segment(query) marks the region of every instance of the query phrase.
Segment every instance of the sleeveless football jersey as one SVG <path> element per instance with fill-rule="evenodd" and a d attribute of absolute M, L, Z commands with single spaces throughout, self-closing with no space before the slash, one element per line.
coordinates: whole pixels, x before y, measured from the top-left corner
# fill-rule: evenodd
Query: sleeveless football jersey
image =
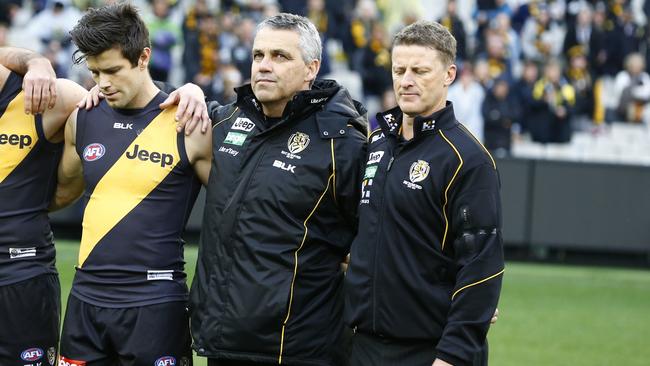
<path fill-rule="evenodd" d="M 71 293 L 81 300 L 97 306 L 112 307 L 129 307 L 184 300 L 188 297 L 184 267 L 182 234 L 200 186 L 185 151 L 184 136 L 176 132 L 175 109 L 161 111 L 158 106 L 167 96 L 161 92 L 145 108 L 127 110 L 110 108 L 105 101 L 90 111 L 79 110 L 77 118 L 76 149 L 82 161 L 85 186 L 82 238 L 77 269 Z"/>
<path fill-rule="evenodd" d="M 56 185 L 57 166 L 61 156 L 63 143 L 53 144 L 46 140 L 40 115 L 28 115 L 24 113 L 24 96 L 22 90 L 22 78 L 11 72 L 0 94 L 0 285 L 6 285 L 28 279 L 46 273 L 57 273 L 54 266 L 55 250 L 47 213 L 48 207 Z"/>

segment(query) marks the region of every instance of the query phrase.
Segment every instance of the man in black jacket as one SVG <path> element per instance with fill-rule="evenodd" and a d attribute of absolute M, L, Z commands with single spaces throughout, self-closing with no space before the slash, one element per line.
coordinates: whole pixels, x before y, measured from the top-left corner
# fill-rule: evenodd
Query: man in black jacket
<path fill-rule="evenodd" d="M 441 24 L 428 22 L 418 22 L 405 28 L 395 36 L 392 53 L 393 85 L 399 107 L 377 115 L 381 128 L 371 133 L 359 210 L 359 233 L 352 244 L 350 264 L 346 278 L 346 322 L 355 332 L 352 344 L 351 365 L 487 365 L 486 334 L 498 301 L 504 267 L 501 232 L 499 178 L 494 161 L 485 148 L 456 120 L 451 102 L 446 102 L 447 89 L 456 76 L 455 56 L 456 40 Z"/>
<path fill-rule="evenodd" d="M 366 138 L 366 121 L 362 107 L 351 99 L 347 91 L 332 81 L 314 81 L 320 66 L 321 44 L 317 30 L 306 18 L 288 14 L 279 14 L 260 23 L 254 40 L 251 84 L 237 88 L 237 102 L 223 106 L 212 106 L 210 115 L 213 122 L 213 162 L 207 193 L 196 274 L 191 291 L 191 325 L 195 349 L 200 356 L 209 357 L 209 366 L 270 364 L 339 366 L 346 362 L 343 353 L 342 288 L 343 274 L 339 265 L 345 257 L 357 229 L 356 215 Z"/>

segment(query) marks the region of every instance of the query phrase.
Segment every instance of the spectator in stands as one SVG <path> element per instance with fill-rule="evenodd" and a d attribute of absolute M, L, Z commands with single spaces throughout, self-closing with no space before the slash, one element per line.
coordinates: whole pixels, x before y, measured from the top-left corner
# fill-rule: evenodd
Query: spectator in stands
<path fill-rule="evenodd" d="M 238 20 L 235 27 L 235 34 L 237 37 L 237 43 L 232 47 L 230 61 L 239 71 L 242 76 L 243 80 L 247 82 L 250 78 L 251 74 L 252 52 L 251 53 L 255 32 L 256 23 L 251 18 L 243 17 Z"/>
<path fill-rule="evenodd" d="M 299 15 L 304 16 L 305 6 L 304 0 L 277 0 L 280 6 L 282 11 L 285 12 Z"/>
<path fill-rule="evenodd" d="M 547 6 L 540 3 L 537 8 L 537 13 L 533 16 L 528 18 L 523 27 L 521 36 L 522 48 L 525 58 L 541 63 L 545 62 L 552 58 L 558 57 L 561 53 L 564 36 L 563 29 L 556 23 L 552 21 Z"/>
<path fill-rule="evenodd" d="M 56 0 L 48 4 L 47 8 L 42 11 L 30 20 L 27 32 L 40 41 L 42 45 L 41 53 L 50 55 L 49 58 L 55 62 L 54 67 L 58 77 L 66 77 L 68 71 L 72 65 L 72 55 L 73 49 L 71 39 L 69 33 L 80 18 L 81 14 L 71 3 L 70 0 Z"/>
<path fill-rule="evenodd" d="M 531 61 L 528 61 L 524 63 L 521 76 L 515 83 L 511 91 L 515 101 L 520 109 L 520 117 L 516 124 L 513 126 L 515 135 L 522 134 L 528 130 L 528 116 L 530 116 L 532 112 L 533 97 L 532 96 L 534 86 L 538 79 L 539 75 L 539 70 L 537 64 Z"/>
<path fill-rule="evenodd" d="M 567 55 L 568 61 L 568 65 L 565 74 L 567 80 L 575 90 L 576 98 L 573 116 L 574 129 L 584 129 L 591 125 L 592 118 L 594 115 L 594 86 L 586 57 L 584 48 L 580 46 L 571 47 Z"/>
<path fill-rule="evenodd" d="M 449 0 L 446 9 L 447 10 L 445 14 L 438 22 L 450 30 L 457 42 L 457 56 L 456 64 L 460 64 L 468 58 L 466 33 L 464 25 L 457 13 L 457 4 L 456 0 Z"/>
<path fill-rule="evenodd" d="M 345 50 L 349 49 L 349 45 L 351 44 L 350 33 L 349 31 L 356 0 L 335 0 L 337 1 L 326 0 L 325 4 L 325 8 L 327 12 L 330 26 L 328 28 L 327 36 L 338 40 L 342 43 L 344 51 Z"/>
<path fill-rule="evenodd" d="M 621 33 L 615 26 L 614 20 L 607 18 L 607 8 L 600 2 L 596 7 L 593 18 L 593 23 L 589 46 L 589 62 L 596 77 L 607 76 L 613 76 L 623 68 L 624 53 L 621 47 L 623 41 L 621 37 Z"/>
<path fill-rule="evenodd" d="M 495 17 L 491 24 L 492 34 L 499 36 L 504 47 L 505 57 L 508 61 L 509 67 L 513 74 L 519 75 L 520 67 L 521 49 L 520 38 L 517 32 L 511 27 L 511 20 L 509 16 L 503 13 L 501 13 Z"/>
<path fill-rule="evenodd" d="M 219 26 L 220 30 L 219 34 L 218 43 L 220 48 L 219 53 L 221 63 L 226 64 L 230 64 L 231 62 L 232 50 L 238 42 L 238 38 L 235 30 L 239 17 L 230 11 L 225 11 L 220 14 L 218 18 Z"/>
<path fill-rule="evenodd" d="M 235 0 L 238 5 L 241 14 L 246 18 L 252 19 L 255 25 L 263 20 L 267 5 L 272 5 L 278 2 L 275 0 Z"/>
<path fill-rule="evenodd" d="M 392 85 L 391 72 L 391 59 L 389 48 L 390 39 L 382 23 L 377 22 L 373 24 L 372 34 L 363 52 L 360 71 L 362 82 L 364 95 L 366 99 L 373 98 L 379 99 L 384 91 Z"/>
<path fill-rule="evenodd" d="M 581 8 L 577 14 L 575 22 L 568 23 L 567 31 L 563 45 L 563 51 L 566 56 L 567 54 L 577 47 L 581 48 L 582 52 L 588 54 L 589 50 L 589 43 L 591 38 L 592 28 L 592 22 L 593 16 L 591 8 L 587 3 L 582 3 L 585 5 L 580 5 Z"/>
<path fill-rule="evenodd" d="M 621 6 L 621 10 L 617 13 L 616 26 L 622 39 L 622 44 L 618 45 L 623 50 L 623 55 L 626 56 L 634 52 L 640 52 L 646 45 L 646 35 L 644 27 L 635 23 L 630 4 L 625 4 L 625 6 Z"/>
<path fill-rule="evenodd" d="M 216 39 L 211 39 L 202 31 L 202 27 L 206 29 L 203 19 L 208 18 L 212 16 L 208 8 L 206 0 L 197 0 L 195 4 L 189 8 L 183 20 L 182 29 L 184 48 L 182 58 L 182 63 L 184 67 L 186 82 L 193 82 L 197 81 L 197 75 L 216 72 L 216 68 L 209 59 L 202 60 L 201 55 L 201 49 L 207 49 L 209 52 L 211 47 L 216 47 Z"/>
<path fill-rule="evenodd" d="M 543 77 L 535 83 L 533 90 L 533 103 L 531 106 L 531 113 L 528 119 L 530 122 L 528 127 L 531 133 L 532 140 L 541 143 L 565 143 L 570 141 L 572 132 L 570 121 L 572 110 L 575 104 L 575 92 L 573 88 L 562 76 L 560 63 L 556 59 L 552 59 L 545 65 Z"/>
<path fill-rule="evenodd" d="M 508 80 L 502 77 L 496 80 L 493 87 L 488 92 L 482 107 L 482 114 L 484 122 L 485 147 L 498 157 L 504 157 L 510 155 L 512 136 L 512 127 L 515 122 L 519 120 L 520 108 L 510 90 L 510 86 Z"/>
<path fill-rule="evenodd" d="M 381 17 L 384 26 L 389 34 L 394 34 L 404 27 L 418 20 L 420 17 L 425 16 L 424 9 L 422 2 L 427 0 L 401 0 L 397 1 L 385 0 L 376 0 L 382 16 Z"/>
<path fill-rule="evenodd" d="M 329 25 L 329 17 L 325 7 L 325 0 L 307 0 L 306 16 L 316 27 L 319 32 L 323 46 L 321 66 L 319 72 L 319 77 L 329 74 L 331 70 L 329 53 L 326 46 L 327 44 Z"/>
<path fill-rule="evenodd" d="M 505 39 L 498 33 L 491 29 L 487 29 L 485 33 L 485 53 L 479 56 L 479 58 L 486 59 L 488 66 L 488 72 L 491 80 L 501 77 L 505 77 L 510 81 L 512 78 L 512 66 L 513 60 L 509 56 L 505 43 Z"/>
<path fill-rule="evenodd" d="M 449 88 L 447 99 L 452 102 L 456 118 L 469 129 L 472 134 L 480 141 L 484 141 L 484 123 L 481 109 L 485 96 L 485 90 L 481 84 L 475 79 L 472 63 L 466 62 L 461 70 L 459 80 L 456 80 Z"/>
<path fill-rule="evenodd" d="M 153 0 L 152 5 L 153 15 L 151 19 L 148 19 L 147 24 L 149 31 L 152 49 L 152 56 L 149 65 L 150 73 L 153 80 L 167 82 L 173 65 L 172 53 L 171 52 L 173 47 L 180 42 L 181 36 L 181 31 L 179 25 L 171 20 L 169 16 L 170 12 L 170 0 Z"/>
<path fill-rule="evenodd" d="M 500 14 L 504 14 L 511 18 L 513 12 L 506 0 L 476 0 L 476 8 L 474 12 L 473 17 L 476 23 L 476 30 L 477 28 L 476 36 L 479 41 L 484 39 L 484 33 L 486 29 L 488 29 L 491 22 L 495 18 Z"/>
<path fill-rule="evenodd" d="M 486 90 L 492 87 L 493 79 L 490 73 L 490 67 L 487 60 L 478 58 L 475 62 L 473 72 L 474 70 L 474 77 L 477 82 L 482 86 L 484 90 Z"/>
<path fill-rule="evenodd" d="M 346 51 L 351 59 L 350 66 L 353 71 L 361 71 L 361 68 L 364 50 L 367 46 L 372 33 L 373 25 L 379 21 L 379 13 L 376 4 L 373 0 L 359 0 L 355 9 L 355 16 L 351 23 L 350 31 L 353 43 L 353 48 L 348 51 Z"/>
<path fill-rule="evenodd" d="M 218 102 L 223 105 L 234 102 L 237 96 L 235 89 L 243 83 L 242 75 L 236 67 L 230 64 L 226 64 L 221 67 L 220 71 L 216 76 L 213 82 L 213 89 Z"/>
<path fill-rule="evenodd" d="M 650 75 L 645 71 L 646 67 L 644 57 L 638 53 L 633 53 L 628 55 L 625 61 L 625 69 L 616 75 L 614 92 L 618 97 L 618 106 L 617 110 L 619 118 L 625 121 L 634 122 L 647 122 L 650 117 L 648 108 L 650 100 Z"/>
<path fill-rule="evenodd" d="M 213 99 L 211 84 L 215 75 L 218 70 L 219 60 L 219 49 L 218 45 L 219 27 L 216 17 L 207 11 L 207 6 L 204 13 L 199 1 L 194 9 L 190 10 L 185 19 L 184 26 L 184 32 L 185 46 L 183 56 L 183 64 L 185 67 L 185 76 L 187 81 L 195 83 L 202 88 L 206 96 Z"/>

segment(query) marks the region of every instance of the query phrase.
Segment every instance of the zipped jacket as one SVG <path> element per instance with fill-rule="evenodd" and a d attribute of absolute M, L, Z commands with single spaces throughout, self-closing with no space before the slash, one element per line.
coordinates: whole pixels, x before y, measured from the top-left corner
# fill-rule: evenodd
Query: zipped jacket
<path fill-rule="evenodd" d="M 340 365 L 343 349 L 340 341 L 343 330 L 343 274 L 340 268 L 356 232 L 360 181 L 365 154 L 367 117 L 361 105 L 353 101 L 347 91 L 332 81 L 316 81 L 312 89 L 300 92 L 288 103 L 280 120 L 269 120 L 263 115 L 259 101 L 255 98 L 249 85 L 237 89 L 238 99 L 233 104 L 211 108 L 213 127 L 213 161 L 209 180 L 196 274 L 191 291 L 191 325 L 195 348 L 199 355 L 212 358 L 269 362 L 293 365 Z"/>
<path fill-rule="evenodd" d="M 504 266 L 501 231 L 500 184 L 495 163 L 487 151 L 455 118 L 452 105 L 448 102 L 445 108 L 427 117 L 417 117 L 414 122 L 414 137 L 406 142 L 400 135 L 403 113 L 397 108 L 377 115 L 381 127 L 370 135 L 359 210 L 359 232 L 352 245 L 350 262 L 346 280 L 346 323 L 356 331 L 390 339 L 430 341 L 437 357 L 455 365 L 469 365 L 485 343 L 486 334 L 499 297 Z"/>

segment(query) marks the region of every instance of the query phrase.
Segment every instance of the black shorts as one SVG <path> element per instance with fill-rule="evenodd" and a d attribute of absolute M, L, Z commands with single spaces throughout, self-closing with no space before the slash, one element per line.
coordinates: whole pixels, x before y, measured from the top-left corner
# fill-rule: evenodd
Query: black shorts
<path fill-rule="evenodd" d="M 56 362 L 57 347 L 59 336 L 60 312 L 60 286 L 57 274 L 49 274 L 39 276 L 10 285 L 0 286 L 0 366 L 21 366 L 39 363 L 43 366 L 53 366 Z"/>
<path fill-rule="evenodd" d="M 82 301 L 71 295 L 68 300 L 61 338 L 60 352 L 62 356 L 58 366 L 192 366 L 192 357 L 188 314 L 185 302 L 174 302 L 127 308 L 108 308 L 91 305 Z"/>

